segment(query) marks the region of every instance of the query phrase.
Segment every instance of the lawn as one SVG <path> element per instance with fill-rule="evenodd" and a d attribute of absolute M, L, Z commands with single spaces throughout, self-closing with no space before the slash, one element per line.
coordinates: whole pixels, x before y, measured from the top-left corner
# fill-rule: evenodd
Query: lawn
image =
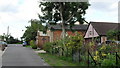
<path fill-rule="evenodd" d="M 32 47 L 30 45 L 26 45 L 25 47 Z"/>
<path fill-rule="evenodd" d="M 49 54 L 45 53 L 47 54 L 40 54 L 39 52 L 39 56 L 45 60 L 45 62 L 52 66 L 80 66 L 85 64 L 79 63 L 72 62 L 70 58 L 60 57 L 56 55 Z"/>

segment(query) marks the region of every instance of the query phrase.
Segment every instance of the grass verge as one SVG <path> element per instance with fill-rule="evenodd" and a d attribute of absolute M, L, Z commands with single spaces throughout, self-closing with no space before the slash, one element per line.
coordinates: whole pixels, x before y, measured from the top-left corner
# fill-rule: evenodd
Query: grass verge
<path fill-rule="evenodd" d="M 23 46 L 26 47 L 32 47 L 29 45 L 25 45 L 27 46 Z"/>
<path fill-rule="evenodd" d="M 59 56 L 46 53 L 44 54 L 39 53 L 38 55 L 45 60 L 45 62 L 52 66 L 85 66 L 85 64 L 83 63 L 79 63 L 73 62 L 72 63 L 71 58 L 67 57 L 69 58 L 65 57 L 59 57 Z"/>

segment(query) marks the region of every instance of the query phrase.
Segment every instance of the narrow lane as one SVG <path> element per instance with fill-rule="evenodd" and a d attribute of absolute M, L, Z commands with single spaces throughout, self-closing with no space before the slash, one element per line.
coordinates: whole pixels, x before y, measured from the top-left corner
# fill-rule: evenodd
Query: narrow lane
<path fill-rule="evenodd" d="M 13 44 L 11 45 L 9 45 L 2 57 L 2 66 L 50 66 L 46 63 L 44 63 L 44 61 L 30 48 L 22 47 L 21 45 Z"/>

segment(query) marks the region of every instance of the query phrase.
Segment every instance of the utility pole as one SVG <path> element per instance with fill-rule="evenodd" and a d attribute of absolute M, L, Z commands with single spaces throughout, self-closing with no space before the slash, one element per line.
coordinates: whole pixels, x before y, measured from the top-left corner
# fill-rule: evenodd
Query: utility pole
<path fill-rule="evenodd" d="M 8 44 L 8 40 L 9 32 L 9 26 L 7 28 L 7 32 L 6 41 Z"/>
<path fill-rule="evenodd" d="M 9 25 L 7 28 L 7 38 L 9 34 Z"/>

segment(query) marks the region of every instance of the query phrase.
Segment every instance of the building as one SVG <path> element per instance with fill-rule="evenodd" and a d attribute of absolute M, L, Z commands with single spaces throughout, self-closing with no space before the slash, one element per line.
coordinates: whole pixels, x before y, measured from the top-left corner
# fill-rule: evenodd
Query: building
<path fill-rule="evenodd" d="M 91 40 L 97 38 L 97 41 L 101 43 L 106 41 L 107 39 L 107 32 L 111 30 L 118 30 L 119 23 L 118 25 L 118 23 L 106 22 L 90 22 L 90 23 L 87 29 L 86 33 L 84 37 L 87 43 L 88 42 L 93 41 Z"/>
<path fill-rule="evenodd" d="M 59 23 L 58 25 L 50 25 L 49 30 L 48 28 L 47 34 L 50 38 L 50 42 L 51 42 L 61 39 L 62 27 Z M 80 24 L 81 25 L 74 25 L 74 26 L 70 28 L 70 26 L 66 26 L 65 28 L 66 32 L 66 35 L 70 36 L 68 35 L 70 35 L 74 36 L 75 34 L 75 32 L 77 32 L 82 35 L 84 36 L 87 29 L 88 25 L 84 25 Z"/>
<path fill-rule="evenodd" d="M 43 33 L 44 32 L 38 31 L 37 34 L 36 39 L 36 43 L 37 47 L 38 47 L 42 49 L 44 44 L 48 42 L 49 42 L 49 36 L 48 35 Z"/>

